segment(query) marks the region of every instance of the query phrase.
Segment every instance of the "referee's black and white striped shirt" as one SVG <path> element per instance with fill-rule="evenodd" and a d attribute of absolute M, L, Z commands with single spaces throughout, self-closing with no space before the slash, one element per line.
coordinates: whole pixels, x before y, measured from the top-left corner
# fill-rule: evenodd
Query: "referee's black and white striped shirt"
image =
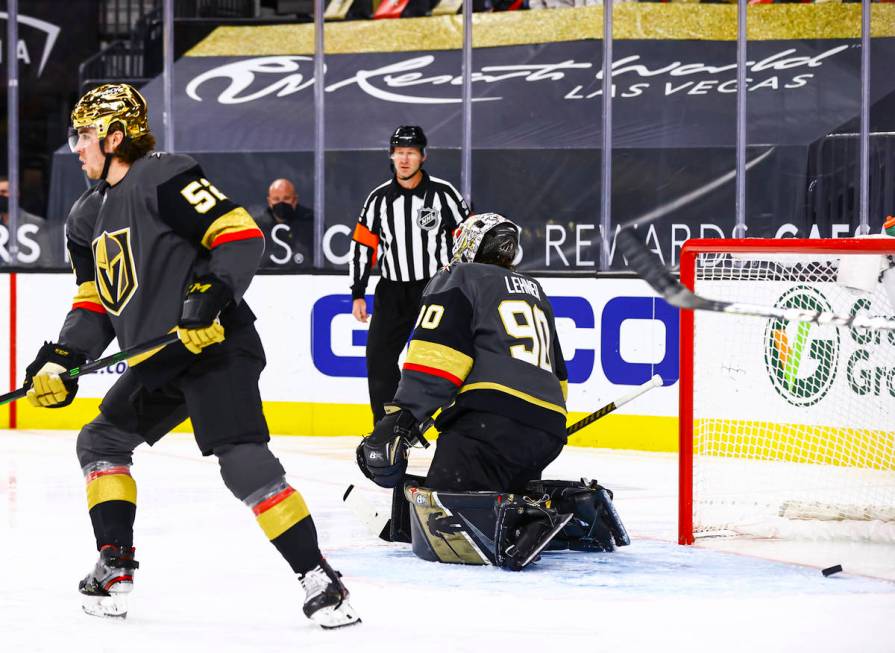
<path fill-rule="evenodd" d="M 405 282 L 427 280 L 450 261 L 454 230 L 469 214 L 466 204 L 455 188 L 448 181 L 431 177 L 423 170 L 423 178 L 416 188 L 408 190 L 400 186 L 394 178 L 374 189 L 367 198 L 354 231 L 350 263 L 352 299 L 364 297 L 371 269 L 378 259 L 382 277 L 394 281 Z"/>

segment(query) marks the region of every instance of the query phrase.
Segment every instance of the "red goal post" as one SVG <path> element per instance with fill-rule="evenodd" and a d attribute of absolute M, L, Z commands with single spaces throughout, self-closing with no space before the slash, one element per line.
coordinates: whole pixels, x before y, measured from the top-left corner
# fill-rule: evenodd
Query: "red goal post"
<path fill-rule="evenodd" d="M 895 254 L 895 238 L 868 237 L 836 239 L 695 239 L 686 241 L 682 248 L 680 262 L 680 279 L 682 284 L 698 295 L 726 301 L 746 301 L 769 304 L 786 293 L 787 284 L 798 288 L 813 287 L 822 289 L 821 295 L 832 293 L 839 297 L 840 261 L 853 261 L 860 257 L 869 256 L 879 260 L 883 256 Z M 742 342 L 751 338 L 758 338 L 763 331 L 765 342 L 769 336 L 775 343 L 779 333 L 784 339 L 783 325 L 778 324 L 778 329 L 772 329 L 773 319 L 681 310 L 680 316 L 679 447 L 679 518 L 678 540 L 680 544 L 692 544 L 694 540 L 694 463 L 694 424 L 715 421 L 722 425 L 743 423 L 743 419 L 725 420 L 703 419 L 701 414 L 694 415 L 694 397 L 701 401 L 702 396 L 714 390 L 700 387 L 697 375 L 702 372 L 694 367 L 695 350 L 698 345 L 697 320 L 713 319 L 718 321 L 716 326 L 726 333 L 714 343 L 719 358 L 739 349 Z M 731 363 L 731 369 L 743 377 L 740 382 L 741 393 L 729 399 L 733 402 L 749 401 L 750 387 L 763 379 L 748 378 L 750 373 L 761 367 L 758 353 L 754 351 L 746 362 Z M 815 407 L 807 406 L 797 407 L 785 406 L 781 413 L 783 439 L 791 440 L 794 431 L 792 415 L 802 408 L 805 415 Z M 878 300 L 872 292 L 860 305 L 878 311 L 881 304 L 884 312 L 891 311 L 894 299 L 880 290 Z M 819 462 L 801 459 L 793 461 L 773 457 L 767 467 L 790 465 L 794 467 L 813 465 L 812 473 L 818 473 Z M 760 400 L 761 392 L 755 392 L 753 397 L 761 402 L 753 408 L 757 414 L 767 419 L 769 424 L 775 420 L 774 411 L 767 401 Z M 736 295 L 739 288 L 750 286 L 770 291 L 768 295 L 743 299 Z M 871 454 L 885 458 L 881 465 L 874 459 L 871 463 L 877 471 L 881 466 L 884 474 L 888 474 L 890 447 L 886 444 L 884 452 Z M 829 325 L 802 327 L 797 345 L 802 346 L 810 336 L 805 334 L 811 329 L 840 329 Z M 728 449 L 722 453 L 709 454 L 732 465 L 737 454 Z M 832 310 L 844 311 L 842 304 L 850 297 L 860 297 L 860 291 L 842 290 L 843 301 Z M 813 425 L 824 420 L 812 418 L 803 430 L 811 438 L 818 427 Z M 895 350 L 895 339 L 890 331 L 882 339 L 883 346 Z M 739 324 L 754 332 L 753 336 L 744 336 L 742 341 L 736 330 Z M 784 375 L 788 383 L 797 383 L 796 373 L 789 368 Z M 887 427 L 864 429 L 860 432 L 877 433 L 881 430 L 885 438 Z M 762 434 L 762 447 L 768 447 L 767 438 L 774 435 Z M 722 269 L 707 271 L 712 260 Z M 785 496 L 785 489 L 781 489 L 781 495 L 769 501 L 779 501 Z M 717 279 L 704 282 L 701 277 L 716 275 Z M 832 462 L 833 465 L 850 466 L 850 462 Z M 724 504 L 727 498 L 713 500 L 713 504 Z M 737 491 L 725 491 L 724 497 L 733 496 Z M 764 354 L 764 365 L 768 366 L 769 353 Z M 819 310 L 816 305 L 799 307 Z M 890 497 L 884 496 L 881 502 L 889 503 Z M 835 401 L 835 397 L 826 397 L 827 403 Z M 769 519 L 779 519 L 780 515 L 771 515 Z M 820 352 L 830 348 L 817 347 Z M 855 255 L 843 260 L 843 255 Z M 798 301 L 813 301 L 809 297 Z M 887 274 L 895 276 L 895 269 Z M 888 398 L 895 404 L 895 396 Z M 879 502 L 879 498 L 872 498 L 872 502 Z M 838 360 L 828 365 L 839 365 Z M 817 300 L 823 303 L 823 295 Z M 738 435 L 728 440 L 737 440 Z M 887 428 L 895 428 L 894 423 Z M 748 474 L 753 474 L 756 466 Z M 860 259 L 868 262 L 872 259 Z"/>

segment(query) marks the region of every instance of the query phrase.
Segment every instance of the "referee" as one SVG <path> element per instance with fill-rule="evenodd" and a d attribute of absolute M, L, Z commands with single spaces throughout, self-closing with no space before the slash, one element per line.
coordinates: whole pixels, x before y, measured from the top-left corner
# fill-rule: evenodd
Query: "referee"
<path fill-rule="evenodd" d="M 450 182 L 429 176 L 422 168 L 427 140 L 420 126 L 399 126 L 390 138 L 390 157 L 395 176 L 371 191 L 364 205 L 353 235 L 350 264 L 353 315 L 358 321 L 368 322 L 365 294 L 372 266 L 379 262 L 381 278 L 375 290 L 372 321 L 369 329 L 366 354 L 369 395 L 375 423 L 384 415 L 384 403 L 392 401 L 401 377 L 397 361 L 407 342 L 416 320 L 422 293 L 429 279 L 451 259 L 452 233 L 469 215 L 468 207 Z"/>

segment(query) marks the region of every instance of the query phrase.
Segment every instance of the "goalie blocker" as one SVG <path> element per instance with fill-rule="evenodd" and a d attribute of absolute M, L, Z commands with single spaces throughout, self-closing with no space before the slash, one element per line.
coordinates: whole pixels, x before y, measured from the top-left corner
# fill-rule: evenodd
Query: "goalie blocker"
<path fill-rule="evenodd" d="M 593 481 L 533 481 L 528 484 L 525 495 L 479 491 L 461 492 L 433 490 L 420 486 L 417 479 L 404 483 L 404 506 L 393 506 L 392 539 L 411 539 L 413 552 L 422 559 L 444 563 L 500 566 L 513 571 L 521 570 L 537 559 L 543 550 L 570 550 L 608 552 L 631 541 L 612 503 L 612 492 Z M 397 526 L 398 521 L 409 530 L 409 538 L 399 537 L 405 529 Z"/>

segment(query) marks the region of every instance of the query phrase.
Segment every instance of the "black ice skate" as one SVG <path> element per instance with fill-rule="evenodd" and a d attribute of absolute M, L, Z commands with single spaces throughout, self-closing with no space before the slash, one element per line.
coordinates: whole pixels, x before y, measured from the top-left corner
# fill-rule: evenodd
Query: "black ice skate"
<path fill-rule="evenodd" d="M 127 614 L 127 595 L 133 590 L 133 575 L 139 564 L 134 558 L 134 548 L 105 545 L 100 551 L 100 556 L 93 571 L 80 581 L 79 590 L 82 595 L 82 608 L 86 613 L 96 616 L 125 618 Z"/>
<path fill-rule="evenodd" d="M 340 579 L 340 574 L 332 569 L 322 557 L 320 563 L 315 568 L 298 577 L 306 593 L 303 609 L 306 616 L 324 629 L 333 629 L 355 624 L 361 621 L 348 602 L 349 593 Z"/>

